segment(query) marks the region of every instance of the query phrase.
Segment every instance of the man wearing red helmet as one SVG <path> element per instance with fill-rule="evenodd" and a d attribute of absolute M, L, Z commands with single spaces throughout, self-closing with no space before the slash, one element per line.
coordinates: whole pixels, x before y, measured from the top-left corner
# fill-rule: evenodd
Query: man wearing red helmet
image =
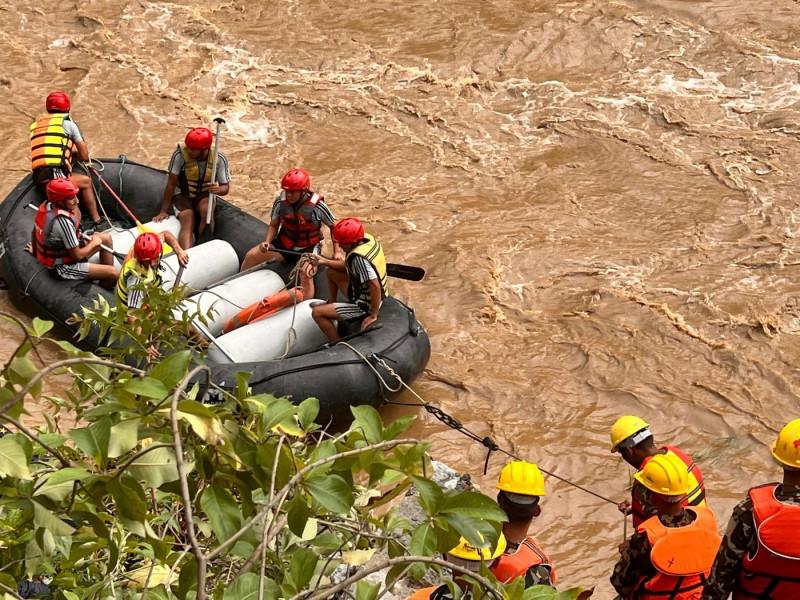
<path fill-rule="evenodd" d="M 173 248 L 181 265 L 186 266 L 188 262 L 188 255 L 170 231 L 160 232 L 146 232 L 139 235 L 135 240 L 132 252 L 124 263 L 117 282 L 116 294 L 122 303 L 129 308 L 141 308 L 145 292 L 144 286 L 152 284 L 161 285 L 161 279 L 159 271 L 159 265 L 163 252 L 164 241 Z"/>
<path fill-rule="evenodd" d="M 355 218 L 346 218 L 336 223 L 332 231 L 333 240 L 346 252 L 345 260 L 331 259 L 313 254 L 314 261 L 327 267 L 325 272 L 328 288 L 328 302 L 312 307 L 312 317 L 329 339 L 334 342 L 340 339 L 335 321 L 361 321 L 361 330 L 365 329 L 377 320 L 382 301 L 388 294 L 387 284 L 386 261 L 381 245 L 374 237 L 366 233 L 360 220 Z M 338 303 L 336 299 L 340 291 L 348 297 L 350 303 Z"/>
<path fill-rule="evenodd" d="M 58 91 L 50 93 L 46 100 L 47 114 L 30 125 L 31 146 L 30 157 L 34 184 L 44 195 L 49 182 L 56 178 L 70 178 L 79 188 L 84 206 L 93 222 L 95 231 L 109 228 L 109 224 L 100 218 L 91 179 L 86 173 L 73 173 L 72 162 L 74 158 L 83 161 L 90 161 L 88 148 L 80 129 L 70 116 L 70 101 L 65 93 Z M 76 208 L 76 216 L 80 222 L 80 211 Z"/>
<path fill-rule="evenodd" d="M 168 179 L 165 187 L 160 213 L 152 220 L 159 222 L 168 217 L 171 206 L 177 211 L 181 226 L 178 238 L 181 246 L 188 249 L 194 245 L 192 236 L 197 223 L 198 227 L 198 236 L 205 229 L 210 193 L 220 196 L 228 195 L 230 184 L 230 176 L 227 158 L 222 151 L 218 153 L 216 179 L 212 173 L 212 151 L 213 134 L 208 128 L 200 127 L 188 131 L 183 143 L 178 145 L 171 158 L 168 171 Z"/>
<path fill-rule="evenodd" d="M 264 242 L 248 251 L 241 268 L 242 271 L 268 260 L 287 261 L 297 260 L 298 253 L 311 253 L 318 254 L 321 250 L 323 237 L 322 226 L 333 227 L 335 218 L 321 195 L 310 190 L 310 176 L 304 169 L 294 168 L 285 174 L 281 183 L 282 191 L 273 204 L 270 221 Z M 344 260 L 344 254 L 337 242 L 333 239 L 333 255 L 335 260 Z M 282 250 L 290 251 L 294 254 L 283 254 Z"/>
<path fill-rule="evenodd" d="M 110 289 L 116 281 L 118 274 L 111 252 L 100 248 L 101 244 L 111 249 L 113 243 L 109 233 L 94 233 L 86 244 L 81 232 L 79 221 L 76 214 L 78 186 L 69 178 L 55 178 L 47 185 L 46 192 L 48 200 L 40 206 L 35 217 L 31 246 L 31 251 L 42 264 L 48 268 L 54 277 L 67 280 L 80 280 L 84 279 L 99 280 L 100 285 Z M 89 263 L 88 258 L 100 250 L 100 264 Z"/>

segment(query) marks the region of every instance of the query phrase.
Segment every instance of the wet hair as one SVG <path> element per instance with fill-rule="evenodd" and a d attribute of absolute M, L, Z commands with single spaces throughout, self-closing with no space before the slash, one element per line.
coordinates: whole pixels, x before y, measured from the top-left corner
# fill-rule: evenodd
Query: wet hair
<path fill-rule="evenodd" d="M 529 521 L 536 516 L 540 498 L 537 496 L 530 496 L 536 500 L 527 504 L 523 504 L 512 501 L 505 492 L 501 490 L 498 494 L 497 499 L 498 504 L 505 513 L 511 523 L 525 522 Z"/>

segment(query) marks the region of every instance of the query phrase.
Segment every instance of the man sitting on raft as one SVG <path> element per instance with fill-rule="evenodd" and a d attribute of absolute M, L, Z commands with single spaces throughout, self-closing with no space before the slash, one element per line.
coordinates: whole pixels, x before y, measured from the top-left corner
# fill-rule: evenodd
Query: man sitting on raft
<path fill-rule="evenodd" d="M 355 218 L 347 218 L 337 222 L 332 231 L 333 240 L 346 252 L 345 260 L 330 259 L 312 254 L 312 260 L 327 267 L 325 272 L 328 286 L 328 302 L 312 307 L 312 316 L 321 329 L 332 342 L 340 340 L 335 321 L 352 321 L 363 320 L 360 327 L 362 331 L 377 320 L 382 301 L 388 296 L 387 284 L 386 260 L 380 243 L 372 236 L 366 233 L 360 220 Z M 338 303 L 336 300 L 339 290 L 349 298 L 350 303 Z"/>

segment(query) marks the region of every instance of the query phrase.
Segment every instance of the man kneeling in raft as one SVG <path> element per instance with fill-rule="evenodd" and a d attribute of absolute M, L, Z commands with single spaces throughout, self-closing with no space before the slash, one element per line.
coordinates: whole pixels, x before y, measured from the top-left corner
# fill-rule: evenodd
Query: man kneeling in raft
<path fill-rule="evenodd" d="M 332 231 L 332 239 L 347 253 L 344 260 L 329 259 L 318 255 L 312 255 L 312 260 L 327 267 L 325 272 L 328 288 L 328 302 L 312 307 L 312 317 L 329 339 L 334 342 L 340 340 L 335 321 L 354 321 L 363 319 L 361 326 L 362 331 L 377 320 L 382 301 L 388 296 L 387 285 L 386 260 L 380 243 L 372 236 L 364 232 L 364 227 L 358 218 L 346 218 L 336 223 Z M 348 296 L 350 303 L 335 303 L 339 290 Z"/>

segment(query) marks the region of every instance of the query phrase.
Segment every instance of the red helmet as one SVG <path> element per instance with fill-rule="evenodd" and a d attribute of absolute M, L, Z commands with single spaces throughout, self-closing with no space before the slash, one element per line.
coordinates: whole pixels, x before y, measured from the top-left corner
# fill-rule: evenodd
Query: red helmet
<path fill-rule="evenodd" d="M 139 235 L 134 242 L 134 256 L 139 261 L 151 261 L 161 257 L 163 250 L 161 239 L 156 233 L 150 232 L 146 232 Z"/>
<path fill-rule="evenodd" d="M 284 176 L 281 183 L 281 188 L 287 191 L 306 190 L 310 188 L 310 178 L 309 173 L 302 169 L 296 168 L 287 172 Z"/>
<path fill-rule="evenodd" d="M 203 127 L 193 129 L 188 132 L 185 138 L 185 143 L 187 147 L 194 149 L 208 149 L 212 146 L 213 135 L 210 129 Z"/>
<path fill-rule="evenodd" d="M 52 180 L 47 184 L 46 193 L 48 200 L 55 203 L 60 203 L 76 196 L 79 190 L 78 186 L 71 180 L 67 178 L 57 178 Z"/>
<path fill-rule="evenodd" d="M 364 227 L 360 220 L 356 218 L 345 218 L 334 225 L 332 232 L 333 240 L 338 244 L 353 244 L 364 238 Z"/>
<path fill-rule="evenodd" d="M 49 112 L 69 112 L 70 108 L 70 101 L 68 96 L 64 92 L 58 91 L 54 91 L 47 96 L 46 103 L 46 110 Z"/>

